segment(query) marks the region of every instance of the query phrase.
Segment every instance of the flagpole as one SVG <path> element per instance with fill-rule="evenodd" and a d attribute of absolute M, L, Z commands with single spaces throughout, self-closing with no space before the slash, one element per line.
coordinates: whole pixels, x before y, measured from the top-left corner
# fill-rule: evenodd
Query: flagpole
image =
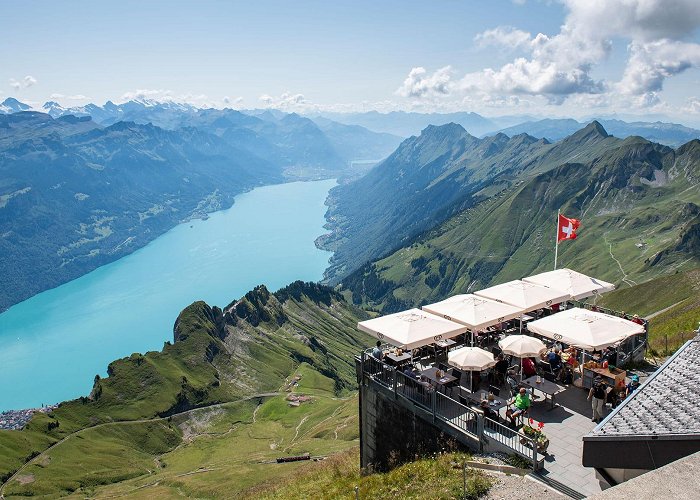
<path fill-rule="evenodd" d="M 557 213 L 556 231 L 555 240 L 555 253 L 554 266 L 554 270 L 558 269 L 557 268 L 558 248 L 558 244 L 559 228 L 560 208 Z"/>

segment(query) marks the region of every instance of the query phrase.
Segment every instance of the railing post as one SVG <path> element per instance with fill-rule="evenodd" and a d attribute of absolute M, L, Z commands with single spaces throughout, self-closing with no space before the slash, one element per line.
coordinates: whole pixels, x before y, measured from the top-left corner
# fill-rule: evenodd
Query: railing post
<path fill-rule="evenodd" d="M 538 467 L 538 461 L 537 459 L 538 455 L 537 444 L 537 440 L 532 438 L 531 442 L 532 446 L 532 455 L 533 471 L 537 471 Z"/>
<path fill-rule="evenodd" d="M 396 368 L 393 368 L 393 390 L 395 398 L 397 398 L 398 397 L 397 392 L 397 373 Z"/>
<path fill-rule="evenodd" d="M 436 394 L 437 394 L 435 390 L 434 390 L 432 391 L 431 392 L 431 397 L 432 413 L 432 417 L 433 423 L 435 422 L 436 418 L 436 401 L 437 397 Z"/>
<path fill-rule="evenodd" d="M 476 416 L 477 420 L 477 435 L 479 443 L 479 452 L 483 454 L 484 435 L 484 431 L 485 417 L 483 413 L 478 412 L 474 412 Z"/>
<path fill-rule="evenodd" d="M 365 380 L 366 368 L 365 364 L 366 362 L 366 352 L 363 350 L 361 354 L 361 385 L 366 386 Z"/>

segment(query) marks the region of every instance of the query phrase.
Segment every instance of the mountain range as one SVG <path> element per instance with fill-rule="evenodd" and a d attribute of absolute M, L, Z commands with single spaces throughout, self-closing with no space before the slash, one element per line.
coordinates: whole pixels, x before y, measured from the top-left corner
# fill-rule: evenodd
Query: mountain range
<path fill-rule="evenodd" d="M 667 123 L 659 121 L 651 122 L 628 122 L 616 119 L 599 119 L 599 123 L 612 135 L 622 138 L 633 136 L 639 136 L 651 141 L 670 146 L 677 147 L 691 140 L 700 138 L 700 130 L 673 123 Z M 529 121 L 501 129 L 500 132 L 510 136 L 525 133 L 538 138 L 546 138 L 551 141 L 558 141 L 580 130 L 585 124 L 573 119 L 544 119 L 536 121 Z"/>
<path fill-rule="evenodd" d="M 43 106 L 52 114 L 24 110 L 28 107 L 8 97 L 2 108 L 19 111 L 0 115 L 0 254 L 0 311 L 39 292 L 61 284 L 134 251 L 182 221 L 231 206 L 236 194 L 260 185 L 302 179 L 357 177 L 366 167 L 352 160 L 376 160 L 389 154 L 400 141 L 398 137 L 326 121 L 322 128 L 308 118 L 286 113 L 254 116 L 231 110 L 198 109 L 184 105 L 132 101 L 118 106 L 112 103 L 67 110 L 52 102 Z"/>
<path fill-rule="evenodd" d="M 700 265 L 700 140 L 693 140 L 675 149 L 636 137 L 620 139 L 608 135 L 600 123 L 594 122 L 556 144 L 529 136 L 474 138 L 456 124 L 426 129 L 420 137 L 409 139 L 391 156 L 362 179 L 334 188 L 329 213 L 333 233 L 323 243 L 337 250 L 330 273 L 337 280 L 364 259 L 367 263 L 341 281 L 357 302 L 388 311 L 444 298 L 548 269 L 553 262 L 557 210 L 582 221 L 578 240 L 561 244 L 558 263 L 628 287 L 674 270 L 691 269 Z M 357 206 L 377 207 L 358 224 Z M 364 182 L 383 187 L 373 192 Z"/>
<path fill-rule="evenodd" d="M 545 138 L 552 142 L 558 141 L 578 131 L 591 121 L 599 121 L 609 133 L 618 137 L 640 136 L 654 142 L 676 147 L 696 138 L 700 138 L 700 130 L 675 123 L 664 122 L 655 117 L 653 121 L 641 121 L 637 118 L 626 121 L 614 118 L 590 118 L 586 123 L 569 118 L 555 119 L 540 119 L 525 115 L 485 117 L 473 112 L 441 113 L 394 112 L 382 113 L 373 111 L 364 113 L 322 113 L 322 116 L 341 123 L 359 125 L 377 132 L 388 132 L 405 137 L 417 135 L 429 125 L 459 124 L 472 135 L 483 138 L 503 133 L 510 137 L 524 133 L 539 138 Z M 309 115 L 316 121 L 315 115 Z"/>

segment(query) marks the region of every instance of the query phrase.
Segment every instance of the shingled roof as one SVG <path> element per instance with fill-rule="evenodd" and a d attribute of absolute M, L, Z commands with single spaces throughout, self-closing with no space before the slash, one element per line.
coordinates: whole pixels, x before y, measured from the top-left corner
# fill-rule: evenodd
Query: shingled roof
<path fill-rule="evenodd" d="M 583 437 L 583 466 L 601 469 L 636 469 L 649 470 L 657 468 L 700 450 L 700 406 L 698 396 L 700 392 L 700 336 L 685 344 L 660 368 L 591 432 Z"/>
<path fill-rule="evenodd" d="M 696 338 L 683 346 L 658 370 L 598 426 L 588 436 L 613 436 L 617 438 L 647 436 L 700 434 L 700 357 L 700 338 Z"/>

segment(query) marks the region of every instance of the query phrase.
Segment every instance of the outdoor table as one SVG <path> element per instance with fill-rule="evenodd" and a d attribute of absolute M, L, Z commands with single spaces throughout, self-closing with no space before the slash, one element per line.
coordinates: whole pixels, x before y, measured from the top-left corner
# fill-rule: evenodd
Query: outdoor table
<path fill-rule="evenodd" d="M 421 371 L 421 376 L 426 378 L 435 383 L 439 385 L 445 386 L 457 380 L 457 378 L 448 373 L 444 373 L 442 377 L 438 378 L 436 375 L 438 368 L 434 367 Z"/>
<path fill-rule="evenodd" d="M 537 375 L 528 378 L 522 381 L 522 384 L 537 390 L 541 391 L 545 396 L 545 398 L 550 395 L 551 405 L 551 409 L 555 408 L 554 407 L 554 400 L 555 394 L 563 390 L 561 386 L 549 381 L 542 378 L 541 382 L 537 383 Z"/>
<path fill-rule="evenodd" d="M 394 366 L 399 366 L 403 364 L 411 359 L 411 354 L 406 352 L 402 353 L 401 355 L 397 355 L 391 352 L 389 352 L 384 354 L 384 359 L 390 364 Z"/>
<path fill-rule="evenodd" d="M 500 408 L 501 409 L 507 406 L 507 401 L 504 399 L 494 395 L 493 401 L 489 401 L 489 407 L 496 412 L 500 412 Z M 475 392 L 467 394 L 467 398 L 472 401 L 479 405 L 483 399 L 488 399 L 488 392 L 479 390 Z M 486 393 L 486 396 L 483 396 L 483 393 Z"/>
<path fill-rule="evenodd" d="M 444 339 L 439 341 L 435 342 L 436 345 L 442 348 L 448 349 L 453 346 L 457 344 L 457 342 L 451 339 Z"/>

